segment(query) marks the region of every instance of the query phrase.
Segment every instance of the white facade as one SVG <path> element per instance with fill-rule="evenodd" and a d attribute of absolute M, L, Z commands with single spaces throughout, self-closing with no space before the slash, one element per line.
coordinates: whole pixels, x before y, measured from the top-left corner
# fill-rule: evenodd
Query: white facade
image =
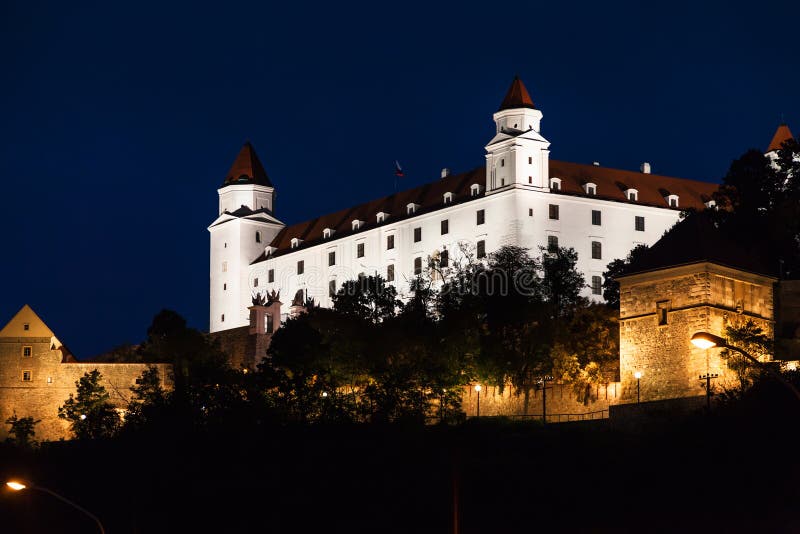
<path fill-rule="evenodd" d="M 498 132 L 486 147 L 486 179 L 465 184 L 460 197 L 448 202 L 445 192 L 434 204 L 415 207 L 413 202 L 390 213 L 382 208 L 359 216 L 365 222 L 342 229 L 320 228 L 317 235 L 285 235 L 295 227 L 287 227 L 279 243 L 269 243 L 285 226 L 267 213 L 238 216 L 231 211 L 239 201 L 228 203 L 228 188 L 259 187 L 254 185 L 231 185 L 220 188 L 220 217 L 211 227 L 211 332 L 247 325 L 251 294 L 280 290 L 283 317 L 287 316 L 292 299 L 299 290 L 322 306 L 332 305 L 329 293 L 332 282 L 337 290 L 345 280 L 376 273 L 387 279 L 389 266 L 394 266 L 394 284 L 401 296 L 408 293 L 408 282 L 414 278 L 415 259 L 425 268 L 428 258 L 447 248 L 451 261 L 458 261 L 463 243 L 475 252 L 482 240 L 487 255 L 504 245 L 517 245 L 529 248 L 534 256 L 555 237 L 559 246 L 572 247 L 578 252 L 578 268 L 583 272 L 587 285 L 584 294 L 597 300 L 603 298 L 591 289 L 593 277 L 601 277 L 609 261 L 624 257 L 638 244 L 653 245 L 680 217 L 679 206 L 670 206 L 671 196 L 688 207 L 687 197 L 674 194 L 684 183 L 698 186 L 699 182 L 586 166 L 587 172 L 620 173 L 617 181 L 585 179 L 576 191 L 566 190 L 578 178 L 553 176 L 549 159 L 549 143 L 540 133 L 541 111 L 528 108 L 504 109 L 494 114 Z M 650 192 L 658 190 L 657 202 L 644 202 L 639 198 L 647 180 L 662 181 L 648 185 Z M 255 243 L 255 231 L 262 232 L 262 243 Z M 442 234 L 442 220 L 447 220 L 447 234 Z M 692 204 L 703 206 L 698 193 Z M 483 210 L 483 224 L 479 224 L 478 211 Z M 258 202 L 254 192 L 246 197 Z M 420 228 L 419 240 L 415 241 L 416 228 Z M 298 246 L 285 245 L 293 238 Z M 392 235 L 393 249 L 386 245 Z M 558 190 L 552 189 L 554 181 L 559 183 Z"/>

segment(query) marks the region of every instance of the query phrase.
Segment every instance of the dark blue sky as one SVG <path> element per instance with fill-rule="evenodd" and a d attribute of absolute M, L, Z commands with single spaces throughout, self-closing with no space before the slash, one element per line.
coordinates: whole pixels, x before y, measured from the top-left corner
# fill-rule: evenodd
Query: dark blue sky
<path fill-rule="evenodd" d="M 470 6 L 466 3 L 299 3 L 84 3 L 7 1 L 0 3 L 0 175 L 4 201 L 0 216 L 0 324 L 29 302 L 79 357 L 86 357 L 125 342 L 140 342 L 154 314 L 166 306 L 184 315 L 194 327 L 208 328 L 208 226 L 218 210 L 216 189 L 244 140 L 251 140 L 277 188 L 276 214 L 288 224 L 392 192 L 394 159 L 404 164 L 407 187 L 438 178 L 441 166 L 462 172 L 483 164 L 483 146 L 493 135 L 492 117 L 515 73 L 521 76 L 543 114 L 542 132 L 551 142 L 552 158 L 632 169 L 650 160 L 654 172 L 718 182 L 732 160 L 749 147 L 766 148 L 782 114 L 798 134 L 800 64 L 796 34 L 800 2 L 703 3 L 519 2 Z"/>

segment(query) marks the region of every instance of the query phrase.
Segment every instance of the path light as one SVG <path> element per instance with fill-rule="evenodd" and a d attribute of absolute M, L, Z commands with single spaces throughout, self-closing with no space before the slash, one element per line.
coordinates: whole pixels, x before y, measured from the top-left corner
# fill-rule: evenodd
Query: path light
<path fill-rule="evenodd" d="M 27 488 L 28 487 L 24 484 L 17 481 L 10 481 L 6 482 L 6 484 L 9 488 L 15 491 L 19 491 Z"/>
<path fill-rule="evenodd" d="M 642 376 L 642 372 L 638 371 L 634 373 L 634 377 L 636 378 L 637 382 L 637 404 L 640 403 L 640 380 Z"/>
<path fill-rule="evenodd" d="M 474 386 L 474 388 L 477 393 L 476 415 L 476 417 L 480 417 L 480 393 L 482 389 L 482 385 L 478 384 Z"/>

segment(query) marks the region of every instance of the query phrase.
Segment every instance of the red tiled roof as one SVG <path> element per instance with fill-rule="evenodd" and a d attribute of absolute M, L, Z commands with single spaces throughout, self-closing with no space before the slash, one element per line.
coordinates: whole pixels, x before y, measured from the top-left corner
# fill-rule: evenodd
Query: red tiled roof
<path fill-rule="evenodd" d="M 292 238 L 300 238 L 303 242 L 300 247 L 318 244 L 323 241 L 323 229 L 328 228 L 335 230 L 331 240 L 379 226 L 376 220 L 377 212 L 389 213 L 388 223 L 444 208 L 443 195 L 447 192 L 453 193 L 452 204 L 473 200 L 470 189 L 472 184 L 479 184 L 482 191 L 485 186 L 485 166 L 465 173 L 451 175 L 437 181 L 313 219 L 286 227 L 277 234 L 270 245 L 277 249 L 275 255 L 290 251 Z M 550 160 L 550 176 L 561 178 L 561 189 L 558 194 L 585 196 L 583 185 L 588 182 L 597 184 L 596 197 L 600 199 L 667 208 L 666 196 L 672 193 L 679 196 L 679 209 L 694 208 L 700 210 L 718 188 L 717 184 L 609 168 Z M 638 192 L 638 200 L 632 203 L 625 198 L 624 189 L 635 188 Z M 406 213 L 409 203 L 417 203 L 420 207 L 413 216 Z M 356 219 L 366 222 L 359 230 L 352 230 L 352 222 Z M 255 262 L 265 260 L 263 253 Z"/>
<path fill-rule="evenodd" d="M 509 109 L 526 108 L 535 109 L 534 104 L 525 86 L 518 76 L 515 77 L 498 111 Z"/>
<path fill-rule="evenodd" d="M 793 138 L 792 132 L 790 130 L 787 124 L 781 124 L 777 129 L 767 149 L 767 152 L 778 150 L 781 148 L 783 143 L 788 140 Z"/>
<path fill-rule="evenodd" d="M 254 149 L 250 143 L 246 142 L 243 146 L 225 177 L 224 185 L 230 185 L 238 183 L 252 183 L 272 187 L 272 184 L 263 166 L 257 156 Z"/>

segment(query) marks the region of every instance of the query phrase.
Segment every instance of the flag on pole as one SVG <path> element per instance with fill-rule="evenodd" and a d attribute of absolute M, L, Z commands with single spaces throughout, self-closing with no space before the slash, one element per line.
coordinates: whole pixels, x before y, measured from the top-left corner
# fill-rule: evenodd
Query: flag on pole
<path fill-rule="evenodd" d="M 402 168 L 397 160 L 395 162 L 395 175 L 399 177 L 403 177 L 404 175 Z"/>

